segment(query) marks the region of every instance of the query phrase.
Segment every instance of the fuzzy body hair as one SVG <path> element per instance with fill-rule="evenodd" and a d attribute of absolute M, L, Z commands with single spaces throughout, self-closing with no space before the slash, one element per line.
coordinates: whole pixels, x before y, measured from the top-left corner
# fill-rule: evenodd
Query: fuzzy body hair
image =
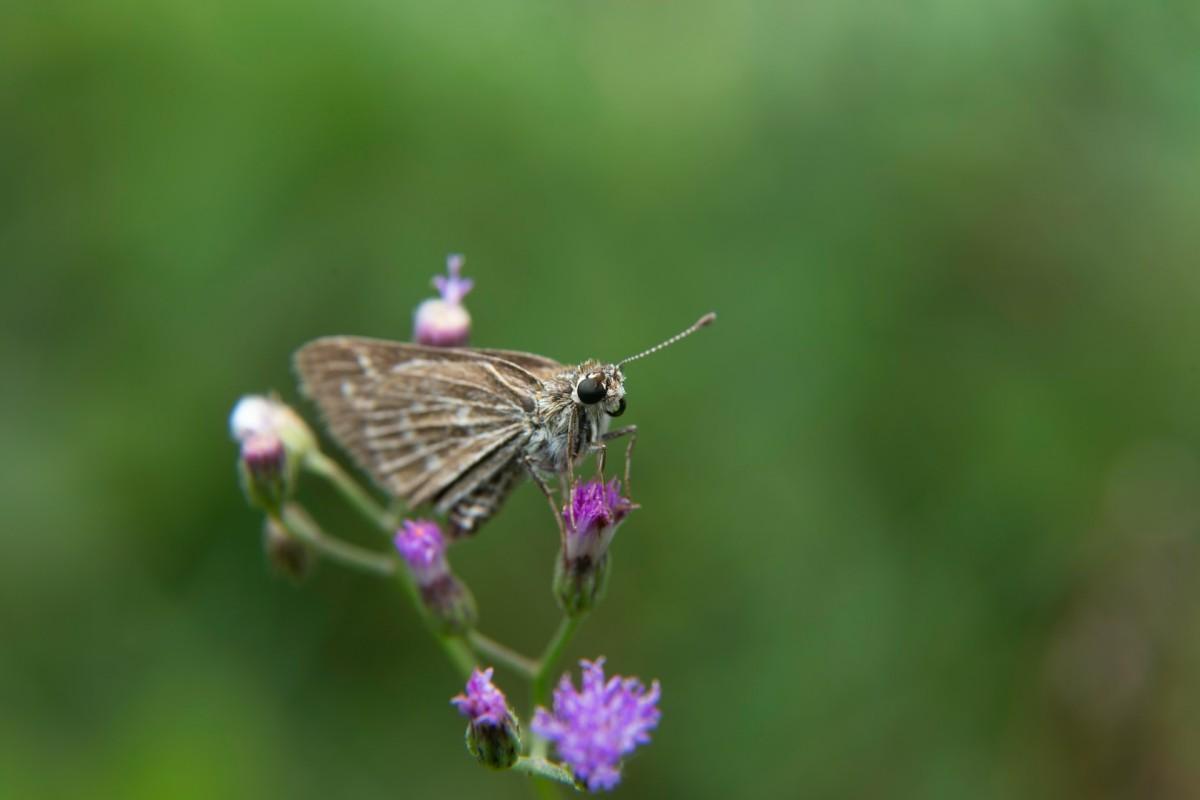
<path fill-rule="evenodd" d="M 577 466 L 607 432 L 611 420 L 606 407 L 624 398 L 623 376 L 612 365 L 604 366 L 592 359 L 544 381 L 536 396 L 536 410 L 531 416 L 531 430 L 525 453 L 534 467 L 542 472 L 558 475 L 567 474 L 569 453 L 575 455 L 573 467 Z M 605 374 L 608 388 L 606 400 L 588 405 L 581 402 L 576 393 L 576 387 L 582 378 L 594 374 Z"/>

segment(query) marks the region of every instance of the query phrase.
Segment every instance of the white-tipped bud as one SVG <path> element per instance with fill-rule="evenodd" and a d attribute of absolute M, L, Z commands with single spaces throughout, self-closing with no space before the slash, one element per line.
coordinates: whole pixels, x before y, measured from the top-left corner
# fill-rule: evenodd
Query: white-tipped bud
<path fill-rule="evenodd" d="M 414 318 L 414 340 L 420 344 L 442 347 L 458 347 L 466 345 L 469 340 L 471 318 L 465 307 L 435 298 L 423 301 L 417 308 Z"/>
<path fill-rule="evenodd" d="M 317 446 L 315 436 L 296 412 L 273 397 L 247 394 L 240 399 L 231 413 L 229 422 L 231 435 L 240 445 L 239 467 L 246 496 L 252 504 L 269 511 L 277 511 L 280 505 L 291 493 L 298 467 Z"/>
<path fill-rule="evenodd" d="M 255 434 L 273 434 L 282 441 L 290 456 L 298 463 L 317 447 L 316 438 L 312 431 L 300 416 L 291 408 L 275 398 L 261 395 L 245 395 L 235 405 L 230 417 L 230 431 L 233 438 L 240 443 Z"/>
<path fill-rule="evenodd" d="M 230 432 L 233 439 L 240 442 L 257 433 L 274 432 L 277 403 L 266 396 L 258 395 L 246 395 L 239 399 L 230 416 Z"/>
<path fill-rule="evenodd" d="M 471 324 L 470 316 L 461 301 L 474 285 L 470 279 L 460 277 L 464 258 L 460 255 L 450 255 L 447 260 L 448 276 L 435 276 L 433 283 L 441 296 L 423 301 L 418 307 L 414 315 L 414 340 L 420 344 L 442 347 L 458 347 L 466 345 L 469 339 Z"/>

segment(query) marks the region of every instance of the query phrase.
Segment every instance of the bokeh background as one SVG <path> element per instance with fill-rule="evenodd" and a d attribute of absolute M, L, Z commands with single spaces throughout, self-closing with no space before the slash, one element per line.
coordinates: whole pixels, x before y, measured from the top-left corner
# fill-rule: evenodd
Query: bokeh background
<path fill-rule="evenodd" d="M 643 427 L 635 464 L 641 509 L 618 535 L 610 596 L 571 646 L 571 658 L 607 655 L 613 671 L 662 679 L 664 719 L 652 745 L 627 764 L 624 797 L 1179 798 L 1200 796 L 1200 54 L 1197 4 L 1056 0 L 915 3 L 498 0 L 305 2 L 29 1 L 0 10 L 0 443 L 0 795 L 8 797 L 528 797 L 526 781 L 477 768 L 461 749 L 462 723 L 446 703 L 460 684 L 394 585 L 326 564 L 296 588 L 263 564 L 258 517 L 240 498 L 226 416 L 240 393 L 273 389 L 298 402 L 288 358 L 304 340 L 336 332 L 408 339 L 412 312 L 449 251 L 466 253 L 476 343 L 569 359 L 620 357 L 665 337 L 712 307 L 718 325 L 629 371 L 630 420 Z M 556 537 L 541 497 L 527 485 L 482 536 L 452 553 L 479 598 L 486 632 L 536 653 L 558 620 L 548 587 Z M 308 480 L 302 494 L 328 527 L 364 545 L 384 545 L 321 484 Z M 502 673 L 514 701 L 526 702 L 520 683 Z"/>

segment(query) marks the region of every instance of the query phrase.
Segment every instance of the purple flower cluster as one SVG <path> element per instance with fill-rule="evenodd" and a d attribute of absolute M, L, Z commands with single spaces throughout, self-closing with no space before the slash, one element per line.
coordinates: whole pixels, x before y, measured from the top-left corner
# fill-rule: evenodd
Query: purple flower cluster
<path fill-rule="evenodd" d="M 598 480 L 588 481 L 576 487 L 572 493 L 569 507 L 563 509 L 563 515 L 567 533 L 566 548 L 564 556 L 568 562 L 575 562 L 586 556 L 591 562 L 596 562 L 605 554 L 618 526 L 635 506 L 632 501 L 620 494 L 620 483 L 616 478 L 606 483 Z"/>
<path fill-rule="evenodd" d="M 455 347 L 464 346 L 469 338 L 471 319 L 461 302 L 473 287 L 473 280 L 460 276 L 464 260 L 462 255 L 455 254 L 447 258 L 447 276 L 434 276 L 433 283 L 441 297 L 425 300 L 419 305 L 414 316 L 414 340 L 420 344 L 443 347 Z"/>
<path fill-rule="evenodd" d="M 418 585 L 422 587 L 431 586 L 449 575 L 449 567 L 445 557 L 447 545 L 444 536 L 436 523 L 426 520 L 405 520 L 395 536 L 394 542 L 398 551 L 410 569 Z"/>
<path fill-rule="evenodd" d="M 554 692 L 552 713 L 543 708 L 537 708 L 531 727 L 534 732 L 555 743 L 558 754 L 570 767 L 573 773 L 590 791 L 611 790 L 620 782 L 621 760 L 641 745 L 649 742 L 649 731 L 657 726 L 660 716 L 658 706 L 660 687 L 655 680 L 648 689 L 637 679 L 614 676 L 605 681 L 602 656 L 594 662 L 582 661 L 582 688 L 577 692 L 568 675 L 564 675 Z"/>
<path fill-rule="evenodd" d="M 468 751 L 484 764 L 495 769 L 509 769 L 519 758 L 521 747 L 518 722 L 507 704 L 504 694 L 491 682 L 493 668 L 481 671 L 476 667 L 466 685 L 465 692 L 454 697 L 451 701 L 463 715 L 469 718 L 466 740 Z"/>
<path fill-rule="evenodd" d="M 477 667 L 466 684 L 465 691 L 450 700 L 463 715 L 468 717 L 473 725 L 487 725 L 498 726 L 505 723 L 509 713 L 505 696 L 491 681 L 494 670 L 491 668 L 481 671 Z"/>

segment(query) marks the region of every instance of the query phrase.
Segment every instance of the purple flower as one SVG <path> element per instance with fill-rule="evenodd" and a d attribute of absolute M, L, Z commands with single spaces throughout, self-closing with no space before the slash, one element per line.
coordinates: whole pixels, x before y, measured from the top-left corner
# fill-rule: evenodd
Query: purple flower
<path fill-rule="evenodd" d="M 395 536 L 394 543 L 414 578 L 426 611 L 443 632 L 461 634 L 474 626 L 477 617 L 475 601 L 468 588 L 452 574 L 446 556 L 446 540 L 437 524 L 427 520 L 405 520 Z"/>
<path fill-rule="evenodd" d="M 427 520 L 404 520 L 394 539 L 396 548 L 409 567 L 418 585 L 423 587 L 431 585 L 449 574 L 449 567 L 445 557 L 446 549 L 446 542 L 437 524 Z"/>
<path fill-rule="evenodd" d="M 466 278 L 462 278 L 460 274 L 465 258 L 460 254 L 452 254 L 447 257 L 447 266 L 448 276 L 437 275 L 433 279 L 433 284 L 438 290 L 444 301 L 457 305 L 473 288 L 473 280 Z"/>
<path fill-rule="evenodd" d="M 605 554 L 618 526 L 635 506 L 631 501 L 620 494 L 620 483 L 616 478 L 607 483 L 597 480 L 586 482 L 576 487 L 572 493 L 569 507 L 562 510 L 567 534 L 564 556 L 567 561 L 576 562 L 585 558 L 594 563 L 600 560 Z"/>
<path fill-rule="evenodd" d="M 574 617 L 586 613 L 598 603 L 605 591 L 609 566 L 608 548 L 619 524 L 636 505 L 620 494 L 620 482 L 615 479 L 607 483 L 597 480 L 584 483 L 573 490 L 568 506 L 562 510 L 565 533 L 562 552 L 556 566 L 553 589 L 560 606 L 567 615 Z"/>
<path fill-rule="evenodd" d="M 414 316 L 414 340 L 420 344 L 445 347 L 456 347 L 465 345 L 469 338 L 471 319 L 461 301 L 473 287 L 473 280 L 461 277 L 461 271 L 464 259 L 462 255 L 454 254 L 447 258 L 447 276 L 434 276 L 433 283 L 441 297 L 425 300 L 419 305 Z"/>
<path fill-rule="evenodd" d="M 477 667 L 466 684 L 465 692 L 454 697 L 451 701 L 463 715 L 468 717 L 467 744 L 468 750 L 482 763 L 496 769 L 506 769 L 516 763 L 521 747 L 517 720 L 508 707 L 504 694 L 491 681 L 493 668 L 480 671 Z"/>
<path fill-rule="evenodd" d="M 614 676 L 605 681 L 602 656 L 594 662 L 582 661 L 582 690 L 576 691 L 568 675 L 564 675 L 553 694 L 554 713 L 540 707 L 536 710 L 531 727 L 534 732 L 555 743 L 559 755 L 570 767 L 573 773 L 590 791 L 611 790 L 619 783 L 622 759 L 641 745 L 649 742 L 649 731 L 657 726 L 660 716 L 657 706 L 660 695 L 659 683 L 654 680 L 648 691 L 638 679 Z"/>
<path fill-rule="evenodd" d="M 494 670 L 490 668 L 482 671 L 476 668 L 466 684 L 465 691 L 451 699 L 451 703 L 465 716 L 469 717 L 473 724 L 483 724 L 497 726 L 505 722 L 509 713 L 505 696 L 491 681 Z"/>

